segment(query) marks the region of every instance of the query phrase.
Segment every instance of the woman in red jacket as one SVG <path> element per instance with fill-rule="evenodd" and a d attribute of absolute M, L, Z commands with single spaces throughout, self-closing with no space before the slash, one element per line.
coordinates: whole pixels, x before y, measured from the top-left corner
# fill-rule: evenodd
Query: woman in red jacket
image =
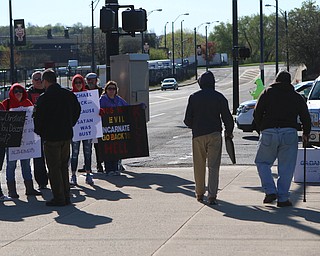
<path fill-rule="evenodd" d="M 6 110 L 13 109 L 11 108 L 26 107 L 33 106 L 32 102 L 28 98 L 27 93 L 24 87 L 17 83 L 16 83 L 11 86 L 9 93 L 9 97 L 3 101 L 3 105 Z M 30 163 L 30 159 L 22 159 L 20 161 L 24 182 L 26 189 L 26 195 L 42 195 L 42 193 L 34 189 L 33 184 L 31 169 Z M 8 193 L 11 198 L 19 198 L 16 189 L 15 172 L 17 160 L 9 161 L 9 157 L 7 155 L 6 179 L 7 181 Z"/>

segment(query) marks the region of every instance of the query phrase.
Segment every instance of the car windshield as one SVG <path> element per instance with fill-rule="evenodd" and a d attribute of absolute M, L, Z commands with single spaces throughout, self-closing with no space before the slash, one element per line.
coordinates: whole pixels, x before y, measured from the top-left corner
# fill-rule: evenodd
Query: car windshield
<path fill-rule="evenodd" d="M 320 98 L 320 81 L 317 81 L 314 85 L 308 99 L 311 100 L 319 100 Z"/>
<path fill-rule="evenodd" d="M 174 82 L 174 80 L 172 79 L 164 79 L 163 83 L 164 82 Z"/>

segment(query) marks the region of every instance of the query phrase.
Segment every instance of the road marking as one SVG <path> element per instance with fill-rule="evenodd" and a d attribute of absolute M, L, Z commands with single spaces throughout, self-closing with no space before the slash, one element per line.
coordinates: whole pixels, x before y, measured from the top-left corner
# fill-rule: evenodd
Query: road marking
<path fill-rule="evenodd" d="M 169 98 L 165 100 L 161 101 L 155 102 L 150 103 L 150 105 L 158 104 L 165 103 L 170 101 L 174 101 L 183 99 L 187 99 L 189 96 L 190 95 L 182 97 L 181 97 L 169 99 Z"/>
<path fill-rule="evenodd" d="M 161 113 L 156 115 L 150 116 L 150 118 L 154 118 L 160 116 L 165 115 L 165 113 Z"/>

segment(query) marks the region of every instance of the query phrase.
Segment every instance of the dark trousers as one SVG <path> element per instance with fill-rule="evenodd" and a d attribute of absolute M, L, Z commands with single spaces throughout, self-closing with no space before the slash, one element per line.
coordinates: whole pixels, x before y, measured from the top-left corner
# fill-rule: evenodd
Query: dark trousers
<path fill-rule="evenodd" d="M 94 143 L 95 152 L 96 156 L 96 160 L 97 168 L 100 166 L 102 166 L 103 160 L 104 159 L 101 159 L 99 152 L 99 145 L 98 143 Z"/>
<path fill-rule="evenodd" d="M 34 176 L 36 181 L 39 186 L 40 187 L 44 187 L 48 185 L 48 179 L 47 172 L 45 164 L 45 159 L 43 155 L 42 157 L 33 159 L 34 169 Z"/>
<path fill-rule="evenodd" d="M 54 200 L 59 203 L 65 203 L 70 197 L 70 186 L 68 178 L 68 164 L 70 156 L 70 140 L 63 141 L 44 141 L 44 149 L 48 170 L 49 180 Z"/>
<path fill-rule="evenodd" d="M 41 157 L 39 158 L 35 158 L 33 159 L 34 169 L 34 176 L 36 181 L 39 186 L 40 187 L 44 187 L 48 185 L 48 178 L 47 171 L 46 167 L 44 154 L 43 149 L 43 144 L 41 140 Z"/>
<path fill-rule="evenodd" d="M 5 155 L 5 149 L 4 147 L 0 147 L 0 172 L 2 169 Z M 0 196 L 3 196 L 3 193 L 1 187 L 1 183 L 0 185 Z"/>

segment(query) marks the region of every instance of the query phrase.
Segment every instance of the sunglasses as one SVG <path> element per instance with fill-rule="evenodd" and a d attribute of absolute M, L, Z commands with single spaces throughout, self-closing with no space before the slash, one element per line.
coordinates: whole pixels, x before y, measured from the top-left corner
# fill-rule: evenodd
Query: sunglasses
<path fill-rule="evenodd" d="M 41 78 L 33 78 L 33 80 L 37 81 L 41 81 Z"/>
<path fill-rule="evenodd" d="M 116 88 L 114 87 L 108 87 L 107 90 L 116 90 Z"/>
<path fill-rule="evenodd" d="M 73 83 L 78 84 L 82 84 L 82 82 L 80 81 L 76 81 Z"/>
<path fill-rule="evenodd" d="M 19 93 L 23 93 L 23 90 L 21 89 L 16 89 L 12 92 L 14 92 L 14 94 Z"/>

